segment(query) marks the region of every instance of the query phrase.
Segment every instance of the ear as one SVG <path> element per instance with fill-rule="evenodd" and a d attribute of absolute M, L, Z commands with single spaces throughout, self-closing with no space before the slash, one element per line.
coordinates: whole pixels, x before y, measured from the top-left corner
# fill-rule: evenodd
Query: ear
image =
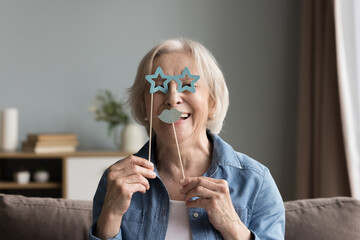
<path fill-rule="evenodd" d="M 208 119 L 211 119 L 213 117 L 216 107 L 216 103 L 213 98 L 209 96 L 208 107 L 209 105 L 208 114 Z"/>

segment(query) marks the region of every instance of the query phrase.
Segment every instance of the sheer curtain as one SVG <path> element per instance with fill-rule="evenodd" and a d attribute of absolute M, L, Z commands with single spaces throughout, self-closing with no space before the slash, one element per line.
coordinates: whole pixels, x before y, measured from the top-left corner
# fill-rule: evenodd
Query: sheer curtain
<path fill-rule="evenodd" d="M 360 199 L 360 0 L 334 0 L 335 12 L 336 40 L 338 71 L 339 90 L 344 137 L 348 172 L 352 197 Z"/>

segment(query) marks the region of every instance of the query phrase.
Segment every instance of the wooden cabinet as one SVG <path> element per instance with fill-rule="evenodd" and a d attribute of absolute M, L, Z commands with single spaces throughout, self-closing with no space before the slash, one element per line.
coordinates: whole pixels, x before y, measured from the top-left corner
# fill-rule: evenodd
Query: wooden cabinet
<path fill-rule="evenodd" d="M 107 167 L 130 154 L 125 153 L 104 151 L 85 151 L 83 152 L 51 154 L 40 154 L 20 152 L 0 152 L 0 193 L 19 194 L 27 196 L 52 197 L 59 197 L 71 199 L 87 200 L 91 200 L 95 192 L 99 181 L 102 174 Z M 14 181 L 13 174 L 19 167 L 24 167 L 30 171 L 32 176 L 29 184 L 19 184 Z M 50 173 L 50 178 L 49 182 L 43 183 L 37 183 L 33 181 L 33 174 L 38 166 L 45 167 Z"/>

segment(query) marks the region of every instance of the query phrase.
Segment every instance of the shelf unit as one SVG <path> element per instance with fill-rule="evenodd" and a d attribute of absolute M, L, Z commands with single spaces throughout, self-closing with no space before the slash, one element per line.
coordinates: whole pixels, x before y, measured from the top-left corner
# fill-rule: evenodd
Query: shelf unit
<path fill-rule="evenodd" d="M 112 151 L 99 151 L 93 150 L 91 151 L 81 151 L 70 153 L 62 153 L 40 154 L 25 152 L 0 152 L 0 192 L 20 194 L 31 196 L 47 196 L 51 197 L 54 196 L 58 197 L 85 200 L 89 200 L 94 195 L 99 180 L 104 170 L 113 163 L 131 154 L 127 153 Z M 13 181 L 12 176 L 15 168 L 24 165 L 29 167 L 32 175 L 36 164 L 40 163 L 50 167 L 50 181 L 46 183 L 38 183 L 31 181 L 27 184 L 19 184 Z M 41 190 L 41 194 L 37 193 Z"/>
<path fill-rule="evenodd" d="M 7 182 L 3 181 L 5 182 L 0 182 L 0 189 L 60 189 L 62 186 L 60 182 L 53 182 L 41 183 L 31 182 L 27 184 L 19 184 L 15 182 Z"/>

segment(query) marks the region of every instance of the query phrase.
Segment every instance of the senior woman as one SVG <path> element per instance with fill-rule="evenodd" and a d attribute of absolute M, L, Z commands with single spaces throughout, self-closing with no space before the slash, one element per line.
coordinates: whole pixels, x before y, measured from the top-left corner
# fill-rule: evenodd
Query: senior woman
<path fill-rule="evenodd" d="M 198 42 L 180 39 L 163 41 L 151 50 L 142 60 L 139 66 L 134 84 L 131 88 L 129 102 L 132 108 L 133 117 L 148 129 L 151 117 L 153 133 L 150 162 L 148 161 L 149 151 L 148 143 L 138 152 L 110 166 L 101 179 L 93 201 L 93 224 L 90 230 L 90 239 L 241 239 L 283 239 L 285 222 L 283 202 L 275 183 L 267 168 L 251 158 L 234 150 L 216 134 L 220 132 L 229 104 L 229 96 L 223 75 L 211 53 Z M 150 84 L 144 77 L 155 72 L 160 66 L 165 76 L 180 76 L 187 67 L 191 75 L 201 76 L 194 85 L 195 91 L 178 91 L 178 82 L 173 80 L 168 82 L 166 91 L 153 92 L 153 108 L 151 104 Z M 166 109 L 173 109 L 182 112 L 181 118 L 175 122 L 176 138 L 171 124 L 164 123 L 157 117 Z M 176 140 L 178 141 L 185 177 L 183 178 L 180 166 Z M 160 75 L 154 79 L 157 87 L 162 85 L 164 80 Z M 184 85 L 189 84 L 185 79 Z"/>

